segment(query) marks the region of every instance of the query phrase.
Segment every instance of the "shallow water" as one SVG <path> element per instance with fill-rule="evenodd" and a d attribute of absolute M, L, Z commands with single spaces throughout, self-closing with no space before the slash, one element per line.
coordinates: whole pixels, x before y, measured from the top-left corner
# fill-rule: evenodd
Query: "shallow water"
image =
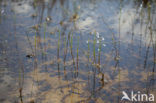
<path fill-rule="evenodd" d="M 135 0 L 0 0 L 0 83 L 0 103 L 121 103 L 126 101 L 121 101 L 122 95 L 123 97 L 122 91 L 126 91 L 129 95 L 132 90 L 136 93 L 139 91 L 143 94 L 152 94 L 156 95 L 155 71 L 156 55 L 156 2 L 151 0 L 150 2 Z"/>

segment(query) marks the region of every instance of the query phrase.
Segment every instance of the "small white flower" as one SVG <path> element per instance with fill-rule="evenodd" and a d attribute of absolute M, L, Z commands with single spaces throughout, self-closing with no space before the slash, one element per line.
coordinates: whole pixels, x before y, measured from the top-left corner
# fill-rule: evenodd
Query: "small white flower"
<path fill-rule="evenodd" d="M 1 10 L 1 14 L 5 13 L 4 12 L 4 10 Z"/>
<path fill-rule="evenodd" d="M 98 39 L 100 35 L 97 31 L 96 34 L 96 35 Z"/>
<path fill-rule="evenodd" d="M 105 40 L 103 36 L 102 38 L 103 42 Z"/>
<path fill-rule="evenodd" d="M 140 7 L 141 9 L 143 6 L 143 4 L 141 4 Z"/>
<path fill-rule="evenodd" d="M 139 10 L 140 12 L 142 10 L 142 6 L 143 6 L 141 3 Z"/>
<path fill-rule="evenodd" d="M 99 51 L 100 51 L 99 47 L 98 50 Z"/>
<path fill-rule="evenodd" d="M 97 43 L 99 43 L 99 40 L 97 40 Z"/>
<path fill-rule="evenodd" d="M 103 44 L 104 47 L 107 45 Z"/>
<path fill-rule="evenodd" d="M 89 42 L 87 39 L 86 43 L 88 44 Z"/>

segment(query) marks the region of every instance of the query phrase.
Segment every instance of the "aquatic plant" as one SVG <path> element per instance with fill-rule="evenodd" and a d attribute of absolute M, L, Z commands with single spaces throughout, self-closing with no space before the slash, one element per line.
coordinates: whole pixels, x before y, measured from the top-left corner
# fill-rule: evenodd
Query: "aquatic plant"
<path fill-rule="evenodd" d="M 101 39 L 100 41 L 98 51 L 98 63 L 100 66 L 100 60 L 101 52 L 101 48 L 102 44 L 101 43 Z"/>
<path fill-rule="evenodd" d="M 73 53 L 72 48 L 73 50 L 73 31 L 72 34 L 70 38 L 70 44 L 71 54 L 73 62 L 73 65 L 75 69 L 75 62 Z M 74 72 L 75 72 L 75 71 L 74 70 Z"/>
<path fill-rule="evenodd" d="M 67 48 L 66 45 L 67 45 L 66 41 L 66 37 L 65 35 L 64 44 L 64 67 L 65 65 L 65 57 L 67 52 Z"/>
<path fill-rule="evenodd" d="M 96 32 L 95 32 L 93 44 L 93 51 L 94 63 L 96 63 Z"/>
<path fill-rule="evenodd" d="M 79 60 L 79 38 L 81 37 L 78 37 L 77 46 L 77 72 L 78 74 L 78 70 Z"/>
<path fill-rule="evenodd" d="M 60 45 L 60 37 L 61 33 L 60 30 L 58 30 L 59 34 L 58 42 L 57 51 L 57 60 L 58 64 L 60 61 L 59 57 Z"/>
<path fill-rule="evenodd" d="M 37 40 L 37 31 L 35 31 L 35 52 L 36 52 Z"/>
<path fill-rule="evenodd" d="M 87 54 L 88 58 L 88 62 L 89 62 L 90 54 L 90 48 L 89 41 L 91 40 L 87 39 L 89 40 L 85 42 L 88 44 L 88 53 Z"/>
<path fill-rule="evenodd" d="M 45 41 L 46 29 L 47 24 L 45 21 L 44 26 L 44 43 Z"/>
<path fill-rule="evenodd" d="M 70 46 L 72 50 L 73 47 L 73 32 L 70 39 Z"/>

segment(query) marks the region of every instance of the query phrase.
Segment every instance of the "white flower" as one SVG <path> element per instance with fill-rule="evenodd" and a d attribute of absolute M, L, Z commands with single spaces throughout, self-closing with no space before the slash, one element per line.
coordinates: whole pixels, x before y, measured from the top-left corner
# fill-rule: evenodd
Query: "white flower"
<path fill-rule="evenodd" d="M 96 34 L 96 35 L 98 39 L 100 35 L 97 31 Z"/>
<path fill-rule="evenodd" d="M 88 44 L 89 42 L 87 39 L 86 43 Z"/>
<path fill-rule="evenodd" d="M 103 44 L 104 47 L 107 45 Z"/>
<path fill-rule="evenodd" d="M 121 10 L 121 14 L 122 13 L 125 11 Z"/>
<path fill-rule="evenodd" d="M 100 51 L 99 47 L 98 50 L 99 51 Z"/>
<path fill-rule="evenodd" d="M 4 12 L 4 10 L 1 10 L 1 14 L 5 13 Z"/>
<path fill-rule="evenodd" d="M 103 42 L 105 40 L 103 36 L 102 38 Z"/>
<path fill-rule="evenodd" d="M 143 4 L 142 5 L 141 3 L 140 8 L 142 8 Z"/>
<path fill-rule="evenodd" d="M 97 40 L 97 43 L 99 43 L 99 40 Z"/>
<path fill-rule="evenodd" d="M 142 9 L 142 5 L 143 6 L 141 3 L 139 10 L 139 13 Z"/>

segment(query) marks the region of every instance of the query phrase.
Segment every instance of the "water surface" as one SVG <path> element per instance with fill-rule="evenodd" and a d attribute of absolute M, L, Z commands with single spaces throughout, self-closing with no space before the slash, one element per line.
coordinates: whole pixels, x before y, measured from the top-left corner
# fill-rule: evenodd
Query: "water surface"
<path fill-rule="evenodd" d="M 0 102 L 3 103 L 121 103 L 122 94 L 122 90 L 128 93 L 132 91 L 150 94 L 151 93 L 156 94 L 155 72 L 156 54 L 156 2 L 153 0 L 100 0 L 0 0 L 0 79 Z"/>

